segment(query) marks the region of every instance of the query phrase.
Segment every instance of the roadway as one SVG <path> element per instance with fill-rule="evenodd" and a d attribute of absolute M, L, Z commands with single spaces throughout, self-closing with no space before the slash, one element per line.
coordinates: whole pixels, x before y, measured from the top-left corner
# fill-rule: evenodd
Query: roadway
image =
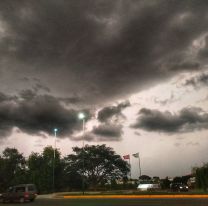
<path fill-rule="evenodd" d="M 110 198 L 110 199 L 106 198 L 102 199 L 103 198 L 95 199 L 79 199 L 49 198 L 44 198 L 38 197 L 34 202 L 30 203 L 25 203 L 22 205 L 29 206 L 81 206 L 208 206 L 208 198 L 154 198 L 147 198 L 137 199 L 132 198 L 128 199 L 129 198 L 121 199 L 114 199 Z M 17 205 L 21 205 L 18 203 L 5 203 L 7 204 L 0 203 L 0 205 L 12 206 Z"/>

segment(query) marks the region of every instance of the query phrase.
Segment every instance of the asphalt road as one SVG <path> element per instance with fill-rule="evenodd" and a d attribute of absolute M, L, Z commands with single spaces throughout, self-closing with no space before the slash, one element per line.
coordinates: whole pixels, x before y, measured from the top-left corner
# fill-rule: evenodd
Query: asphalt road
<path fill-rule="evenodd" d="M 0 203 L 0 205 L 12 206 L 16 205 L 33 206 L 208 206 L 208 199 L 44 199 L 38 198 L 35 202 L 29 203 L 22 203 L 24 204 L 16 203 L 5 203 L 7 204 Z"/>

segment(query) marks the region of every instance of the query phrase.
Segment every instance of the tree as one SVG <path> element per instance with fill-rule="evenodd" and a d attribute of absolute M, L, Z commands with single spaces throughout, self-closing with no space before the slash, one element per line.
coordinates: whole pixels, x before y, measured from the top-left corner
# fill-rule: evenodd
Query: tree
<path fill-rule="evenodd" d="M 145 182 L 149 182 L 151 179 L 152 178 L 147 175 L 141 175 L 139 178 L 139 182 L 141 183 Z"/>
<path fill-rule="evenodd" d="M 30 182 L 34 183 L 37 187 L 39 191 L 44 191 L 44 177 L 43 172 L 44 168 L 44 163 L 42 155 L 41 155 L 37 153 L 32 153 L 29 157 L 27 163 L 28 164 L 29 182 Z"/>
<path fill-rule="evenodd" d="M 69 170 L 68 166 L 66 170 L 64 170 L 64 172 L 63 179 L 64 183 L 63 185 L 65 190 L 80 190 L 82 187 L 82 177 L 75 169 L 71 168 Z M 85 186 L 86 188 L 86 185 Z"/>
<path fill-rule="evenodd" d="M 161 180 L 161 185 L 162 189 L 170 189 L 170 186 L 171 182 L 167 176 L 165 179 Z"/>
<path fill-rule="evenodd" d="M 3 154 L 0 161 L 1 167 L 1 175 L 5 178 L 3 178 L 1 183 L 4 189 L 9 186 L 12 185 L 21 183 L 25 181 L 26 181 L 27 176 L 26 173 L 26 161 L 22 154 L 20 154 L 16 148 L 6 148 L 3 152 Z"/>
<path fill-rule="evenodd" d="M 203 189 L 205 191 L 207 191 L 208 185 L 208 164 L 206 164 L 200 168 L 197 168 L 196 171 L 196 179 L 197 187 Z"/>
<path fill-rule="evenodd" d="M 5 173 L 4 170 L 4 166 L 5 168 L 4 163 L 5 163 L 3 158 L 0 156 L 0 192 L 3 192 L 5 188 L 5 184 L 4 186 L 5 181 L 4 174 Z"/>
<path fill-rule="evenodd" d="M 181 181 L 183 184 L 187 184 L 188 180 L 193 176 L 191 175 L 186 175 L 181 177 Z"/>
<path fill-rule="evenodd" d="M 53 163 L 54 165 L 54 170 L 55 190 L 59 190 L 62 185 L 62 181 L 63 177 L 62 176 L 63 172 L 63 168 L 64 168 L 60 157 L 61 155 L 60 153 L 56 148 L 55 153 L 55 164 L 54 161 L 54 149 L 50 146 L 46 147 L 45 147 L 42 153 L 43 154 L 33 153 L 29 156 L 28 163 L 28 165 L 30 181 L 36 184 L 39 191 L 39 192 L 43 193 L 52 192 L 53 190 Z"/>
<path fill-rule="evenodd" d="M 174 183 L 182 183 L 182 178 L 178 176 L 176 177 L 174 177 L 173 182 Z"/>
<path fill-rule="evenodd" d="M 160 183 L 160 178 L 158 176 L 154 176 L 152 179 L 154 183 Z"/>
<path fill-rule="evenodd" d="M 74 147 L 73 150 L 75 154 L 68 155 L 65 159 L 67 163 L 65 170 L 69 172 L 70 174 L 70 171 L 75 171 L 81 176 L 85 179 L 85 183 L 87 183 L 91 189 L 96 189 L 98 185 L 102 183 L 102 184 L 110 181 L 113 179 L 120 179 L 127 175 L 129 171 L 129 165 L 118 155 L 114 152 L 112 148 L 108 147 L 105 146 L 107 145 L 95 145 L 91 146 L 87 145 L 84 148 Z"/>

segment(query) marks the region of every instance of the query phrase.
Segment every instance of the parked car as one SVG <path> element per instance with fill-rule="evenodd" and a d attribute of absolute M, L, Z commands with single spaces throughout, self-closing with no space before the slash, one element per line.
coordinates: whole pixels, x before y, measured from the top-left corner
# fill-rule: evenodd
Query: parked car
<path fill-rule="evenodd" d="M 177 191 L 181 192 L 184 191 L 185 192 L 189 190 L 189 189 L 188 185 L 181 183 L 173 183 L 170 185 L 170 189 L 173 191 Z"/>
<path fill-rule="evenodd" d="M 20 201 L 18 202 L 22 203 L 26 201 L 34 201 L 37 196 L 37 192 L 36 187 L 34 184 L 22 184 L 14 186 L 8 188 L 7 192 L 6 192 L 2 194 L 2 198 L 3 202 L 7 202 Z"/>
<path fill-rule="evenodd" d="M 149 182 L 145 182 L 139 183 L 139 184 L 137 188 L 139 191 L 152 191 L 159 190 L 160 189 L 160 185 L 158 183 L 154 183 L 151 181 L 147 181 Z"/>

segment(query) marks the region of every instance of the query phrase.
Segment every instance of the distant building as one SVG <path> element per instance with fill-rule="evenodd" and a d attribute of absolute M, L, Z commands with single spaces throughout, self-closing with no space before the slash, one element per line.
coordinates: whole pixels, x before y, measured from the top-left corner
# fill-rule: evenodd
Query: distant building
<path fill-rule="evenodd" d="M 194 177 L 190 177 L 187 182 L 187 184 L 189 187 L 190 188 L 195 188 L 196 186 L 196 177 L 192 176 Z"/>

